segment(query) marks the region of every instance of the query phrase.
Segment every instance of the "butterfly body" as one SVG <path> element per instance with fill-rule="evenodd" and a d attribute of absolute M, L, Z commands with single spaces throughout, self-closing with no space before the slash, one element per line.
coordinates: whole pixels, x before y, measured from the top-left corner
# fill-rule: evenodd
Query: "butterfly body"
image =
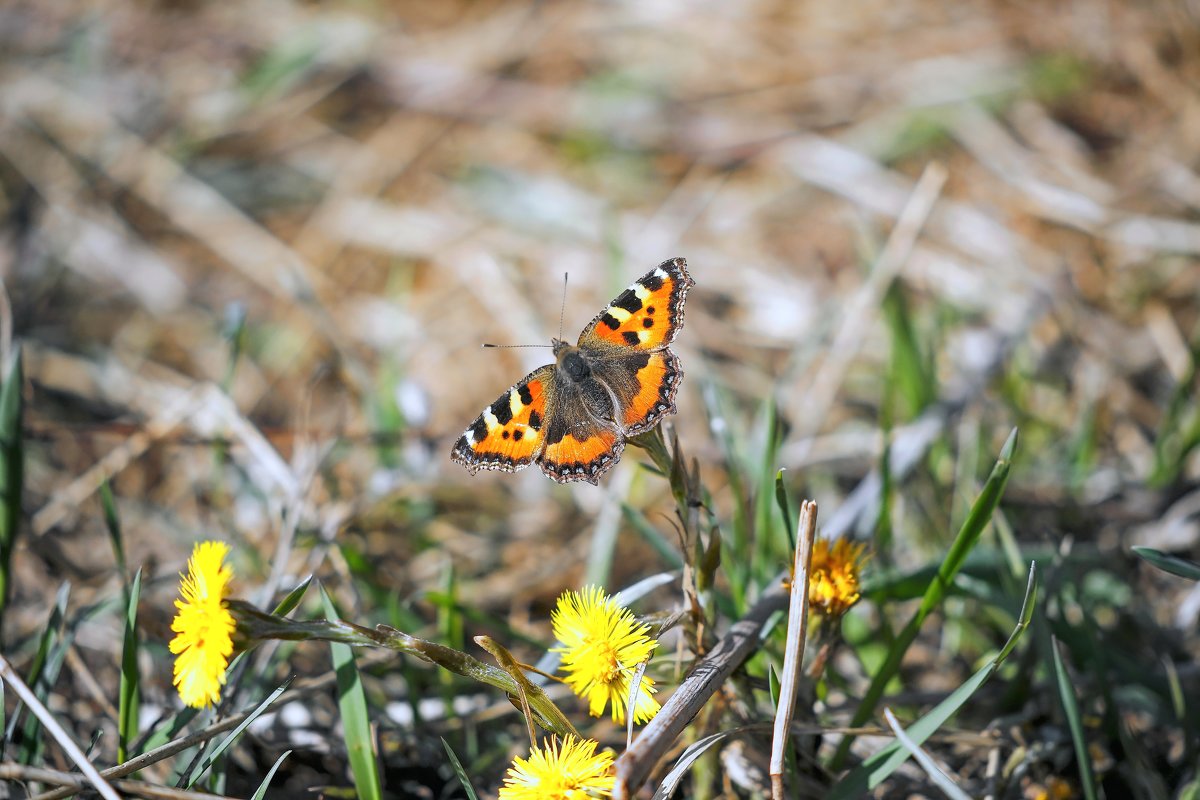
<path fill-rule="evenodd" d="M 668 348 L 682 326 L 684 299 L 693 283 L 683 258 L 663 262 L 625 290 L 583 330 L 576 345 L 557 339 L 553 340 L 554 363 L 533 371 L 488 407 L 454 444 L 450 457 L 473 474 L 480 469 L 515 471 L 536 462 L 545 474 L 558 482 L 585 481 L 594 483 L 618 461 L 627 438 L 650 430 L 665 416 L 675 411 L 674 398 L 683 375 L 678 359 Z"/>

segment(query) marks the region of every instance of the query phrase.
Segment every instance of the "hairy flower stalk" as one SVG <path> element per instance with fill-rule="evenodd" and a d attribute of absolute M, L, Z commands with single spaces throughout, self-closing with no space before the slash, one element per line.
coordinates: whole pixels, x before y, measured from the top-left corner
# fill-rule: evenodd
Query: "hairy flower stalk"
<path fill-rule="evenodd" d="M 417 638 L 387 626 L 370 629 L 342 620 L 294 620 L 259 610 L 247 602 L 228 597 L 233 572 L 224 562 L 229 550 L 228 546 L 219 542 L 197 543 L 185 574 L 181 576 L 180 600 L 175 601 L 178 611 L 172 626 L 176 634 L 169 647 L 176 656 L 174 683 L 185 705 L 200 708 L 218 703 L 231 657 L 265 640 L 312 641 L 333 641 L 353 646 L 384 648 L 418 658 L 462 676 L 497 688 L 515 697 L 524 692 L 535 720 L 543 729 L 562 736 L 577 735 L 573 726 L 540 687 L 530 684 L 520 687 L 510 674 L 453 648 Z"/>

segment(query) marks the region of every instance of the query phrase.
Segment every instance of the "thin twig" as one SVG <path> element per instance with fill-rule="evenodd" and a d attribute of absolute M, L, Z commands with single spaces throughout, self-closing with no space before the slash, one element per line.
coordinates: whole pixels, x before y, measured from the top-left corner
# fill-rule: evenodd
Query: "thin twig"
<path fill-rule="evenodd" d="M 789 731 L 794 713 L 799 686 L 806 640 L 809 611 L 809 574 L 816 529 L 817 506 L 814 501 L 805 501 L 801 506 L 799 518 L 799 540 L 796 547 L 790 593 L 789 614 L 784 663 L 780 677 L 780 689 L 773 732 L 770 774 L 773 800 L 784 800 L 783 770 Z"/>
<path fill-rule="evenodd" d="M 119 800 L 119 796 L 113 788 L 100 774 L 90 762 L 86 756 L 53 715 L 29 688 L 2 655 L 0 655 L 0 676 L 10 685 L 17 696 L 34 714 L 71 760 L 78 766 L 84 777 L 106 800 Z"/>
<path fill-rule="evenodd" d="M 26 781 L 60 785 L 80 790 L 87 790 L 91 784 L 84 776 L 51 769 L 12 763 L 0 764 L 0 781 Z M 166 800 L 233 800 L 226 796 L 203 792 L 197 792 L 156 785 L 136 780 L 120 780 L 113 783 L 114 787 L 126 794 L 150 798 L 162 798 Z"/>

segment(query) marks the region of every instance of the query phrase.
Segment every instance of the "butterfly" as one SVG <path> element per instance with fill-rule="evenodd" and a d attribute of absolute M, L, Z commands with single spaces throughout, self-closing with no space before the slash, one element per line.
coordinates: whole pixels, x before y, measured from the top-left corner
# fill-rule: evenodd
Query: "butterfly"
<path fill-rule="evenodd" d="M 694 284 L 683 257 L 662 262 L 622 292 L 581 332 L 576 346 L 557 338 L 551 341 L 556 362 L 534 370 L 488 406 L 453 445 L 450 460 L 463 465 L 472 475 L 481 469 L 514 472 L 536 462 L 547 476 L 558 482 L 588 481 L 593 484 L 618 462 L 627 439 L 652 429 L 663 417 L 676 411 L 674 400 L 683 375 L 678 357 L 668 348 L 682 328 L 686 295 Z"/>

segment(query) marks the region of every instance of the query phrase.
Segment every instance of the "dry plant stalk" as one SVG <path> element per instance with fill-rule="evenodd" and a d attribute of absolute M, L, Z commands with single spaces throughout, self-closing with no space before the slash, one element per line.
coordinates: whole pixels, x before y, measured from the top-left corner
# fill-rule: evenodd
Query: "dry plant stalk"
<path fill-rule="evenodd" d="M 770 773 L 773 800 L 784 800 L 783 770 L 788 736 L 794 712 L 806 641 L 809 613 L 809 574 L 816 529 L 817 505 L 815 501 L 805 501 L 800 508 L 799 537 L 796 548 L 790 592 L 789 616 L 784 663 L 780 677 L 780 689 L 773 734 Z"/>

